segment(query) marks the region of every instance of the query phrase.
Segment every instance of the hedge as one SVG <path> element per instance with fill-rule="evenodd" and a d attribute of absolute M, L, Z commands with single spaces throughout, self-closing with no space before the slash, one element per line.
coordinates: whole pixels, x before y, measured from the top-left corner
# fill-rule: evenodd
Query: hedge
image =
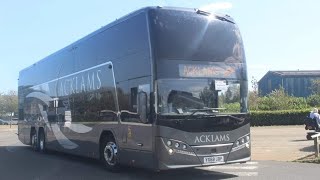
<path fill-rule="evenodd" d="M 300 125 L 304 124 L 304 121 L 311 111 L 309 109 L 307 110 L 292 110 L 272 111 L 254 111 L 250 112 L 250 114 L 249 118 L 251 122 L 251 126 L 263 126 L 282 125 Z"/>

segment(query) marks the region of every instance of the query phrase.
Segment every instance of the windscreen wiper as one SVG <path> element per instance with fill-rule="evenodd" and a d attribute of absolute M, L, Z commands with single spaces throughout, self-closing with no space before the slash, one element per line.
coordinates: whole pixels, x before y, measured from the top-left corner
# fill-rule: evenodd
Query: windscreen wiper
<path fill-rule="evenodd" d="M 226 16 L 215 15 L 216 19 L 218 19 L 222 21 L 224 21 L 235 24 L 235 23 L 230 17 L 226 15 Z"/>
<path fill-rule="evenodd" d="M 202 109 L 189 109 L 190 111 L 194 111 L 184 119 L 188 119 L 193 116 L 198 112 L 205 112 L 209 113 L 207 112 L 215 113 L 220 112 L 217 110 L 223 110 L 226 108 L 206 108 Z M 201 115 L 196 117 L 201 118 L 205 116 L 216 117 L 216 114 L 199 114 Z"/>
<path fill-rule="evenodd" d="M 189 115 L 191 116 L 198 112 L 213 112 L 214 113 L 219 111 L 217 110 L 223 110 L 226 108 L 205 108 L 203 109 L 191 109 L 189 110 L 194 111 Z"/>
<path fill-rule="evenodd" d="M 214 13 L 216 14 L 212 14 L 209 12 L 204 11 L 199 9 L 195 9 L 196 13 L 199 14 L 207 16 L 213 16 L 217 19 L 222 20 L 220 21 L 224 21 L 235 24 L 234 20 L 228 15 L 224 15 L 218 14 Z"/>
<path fill-rule="evenodd" d="M 230 117 L 232 119 L 236 120 L 238 122 L 242 122 L 246 119 L 245 118 L 241 118 L 228 114 L 224 114 L 222 115 L 218 115 L 216 116 L 223 117 Z"/>
<path fill-rule="evenodd" d="M 246 119 L 243 118 L 240 118 L 232 115 L 228 115 L 229 117 L 234 119 L 238 121 L 238 122 L 242 122 Z"/>

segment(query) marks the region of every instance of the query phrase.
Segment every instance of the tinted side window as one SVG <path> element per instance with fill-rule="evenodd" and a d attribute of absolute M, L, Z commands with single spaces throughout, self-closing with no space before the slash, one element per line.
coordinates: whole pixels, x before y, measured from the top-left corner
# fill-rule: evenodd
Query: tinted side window
<path fill-rule="evenodd" d="M 116 96 L 113 75 L 113 68 L 111 64 L 106 64 L 106 65 L 89 70 L 68 78 L 76 79 L 73 85 L 77 84 L 77 87 L 72 87 L 74 92 L 69 96 L 72 109 L 72 121 L 82 122 L 113 121 L 117 121 L 117 112 L 118 110 L 116 100 Z"/>
<path fill-rule="evenodd" d="M 122 88 L 122 92 L 125 92 L 125 94 L 121 95 L 118 93 L 120 109 L 121 114 L 120 117 L 122 122 L 128 122 L 141 123 L 140 116 L 138 112 L 138 96 L 139 92 L 144 92 L 148 95 L 147 100 L 148 104 L 147 111 L 149 111 L 150 107 L 150 102 L 149 104 L 150 98 L 149 96 L 150 92 L 150 77 L 144 77 L 146 78 L 141 78 L 124 82 L 120 82 L 122 83 L 117 86 Z"/>

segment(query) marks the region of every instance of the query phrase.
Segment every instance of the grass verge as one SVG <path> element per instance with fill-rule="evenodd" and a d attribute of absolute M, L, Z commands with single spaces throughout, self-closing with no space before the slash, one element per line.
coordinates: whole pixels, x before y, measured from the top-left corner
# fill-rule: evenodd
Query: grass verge
<path fill-rule="evenodd" d="M 311 154 L 313 155 L 309 155 L 293 161 L 294 162 L 307 163 L 311 163 L 320 164 L 320 157 L 315 157 L 315 154 Z"/>

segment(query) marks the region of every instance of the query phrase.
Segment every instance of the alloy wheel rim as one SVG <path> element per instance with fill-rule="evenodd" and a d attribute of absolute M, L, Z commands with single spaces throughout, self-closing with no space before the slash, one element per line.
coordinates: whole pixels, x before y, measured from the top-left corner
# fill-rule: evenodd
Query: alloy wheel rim
<path fill-rule="evenodd" d="M 42 138 L 40 140 L 40 149 L 43 150 L 44 148 L 44 142 Z"/>
<path fill-rule="evenodd" d="M 106 161 L 109 165 L 113 166 L 117 163 L 116 161 L 117 151 L 117 147 L 115 143 L 113 142 L 108 142 L 104 149 L 104 157 Z"/>
<path fill-rule="evenodd" d="M 32 138 L 32 146 L 35 147 L 36 147 L 36 139 L 37 139 L 36 135 L 33 135 Z"/>

